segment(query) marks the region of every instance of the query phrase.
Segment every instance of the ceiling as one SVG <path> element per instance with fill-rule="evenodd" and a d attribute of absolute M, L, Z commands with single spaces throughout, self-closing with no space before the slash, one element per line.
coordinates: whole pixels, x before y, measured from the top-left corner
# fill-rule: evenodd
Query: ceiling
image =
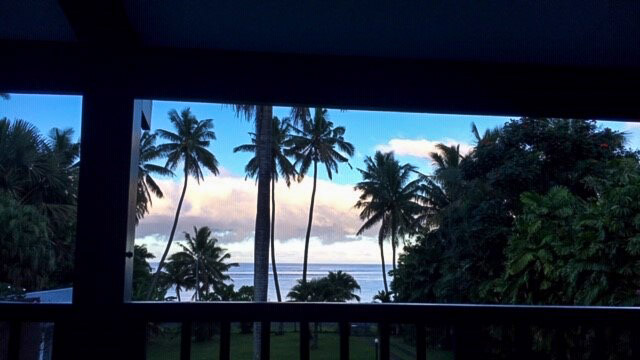
<path fill-rule="evenodd" d="M 110 26 L 129 26 L 138 45 L 145 47 L 189 48 L 278 53 L 364 56 L 500 63 L 613 67 L 638 67 L 640 63 L 640 2 L 633 0 L 606 1 L 598 0 L 515 1 L 511 0 L 405 1 L 372 0 L 337 1 L 315 0 L 296 1 L 230 0 L 198 0 L 186 1 L 148 0 L 112 2 L 121 5 L 122 17 L 112 15 L 113 6 L 104 11 L 105 0 L 88 1 L 90 8 L 83 1 L 63 0 L 0 0 L 0 40 L 38 40 L 62 42 L 92 42 L 95 31 L 86 33 L 89 26 L 100 26 L 108 31 Z"/>

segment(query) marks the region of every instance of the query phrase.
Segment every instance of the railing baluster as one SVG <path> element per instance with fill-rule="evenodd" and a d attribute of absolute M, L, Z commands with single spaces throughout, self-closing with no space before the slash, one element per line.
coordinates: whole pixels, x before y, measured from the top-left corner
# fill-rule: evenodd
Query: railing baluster
<path fill-rule="evenodd" d="M 181 326 L 181 336 L 180 359 L 182 360 L 190 360 L 191 351 L 192 321 L 184 321 Z"/>
<path fill-rule="evenodd" d="M 350 327 L 350 323 L 344 322 L 339 323 L 340 347 L 340 360 L 349 360 L 350 352 L 349 345 Z"/>
<path fill-rule="evenodd" d="M 389 342 L 390 334 L 390 325 L 384 321 L 383 323 L 379 323 L 379 330 L 380 356 L 380 360 L 390 360 L 390 346 Z"/>
<path fill-rule="evenodd" d="M 22 327 L 20 321 L 11 321 L 9 327 L 10 325 L 9 331 L 8 352 L 8 356 L 9 360 L 19 360 L 20 350 L 21 335 Z"/>
<path fill-rule="evenodd" d="M 263 321 L 261 324 L 261 346 L 260 353 L 261 355 L 260 360 L 269 360 L 270 356 L 270 341 L 271 323 L 267 321 Z"/>
<path fill-rule="evenodd" d="M 310 335 L 309 322 L 300 322 L 300 360 L 309 360 L 310 356 L 309 348 L 310 344 Z"/>
<path fill-rule="evenodd" d="M 229 321 L 222 321 L 220 325 L 220 349 L 219 360 L 230 360 L 230 345 L 231 325 Z"/>
<path fill-rule="evenodd" d="M 426 360 L 427 358 L 426 335 L 426 331 L 425 324 L 421 323 L 417 323 L 415 326 L 416 346 L 416 360 Z"/>

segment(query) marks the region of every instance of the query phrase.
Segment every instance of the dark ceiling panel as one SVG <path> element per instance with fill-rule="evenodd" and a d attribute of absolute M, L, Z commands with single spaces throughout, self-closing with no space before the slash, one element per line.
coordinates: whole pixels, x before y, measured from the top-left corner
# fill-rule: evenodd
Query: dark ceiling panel
<path fill-rule="evenodd" d="M 56 0 L 0 0 L 0 39 L 15 40 L 61 41 L 70 42 L 75 40 L 74 34 Z"/>
<path fill-rule="evenodd" d="M 126 0 L 128 14 L 143 43 L 155 46 L 289 53 L 421 58 L 445 60 L 563 65 L 636 66 L 640 63 L 640 1 L 579 0 L 531 1 L 500 0 L 490 1 L 469 0 L 447 1 L 399 1 L 377 0 L 343 1 L 309 0 L 302 1 L 226 0 L 213 1 L 209 0 L 178 1 L 162 0 Z"/>

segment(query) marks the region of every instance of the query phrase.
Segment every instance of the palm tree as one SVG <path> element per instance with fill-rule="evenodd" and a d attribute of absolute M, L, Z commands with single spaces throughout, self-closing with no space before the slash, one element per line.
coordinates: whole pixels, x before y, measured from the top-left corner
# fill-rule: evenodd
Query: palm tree
<path fill-rule="evenodd" d="M 233 105 L 237 115 L 254 121 L 256 129 L 255 133 L 257 141 L 256 154 L 258 161 L 258 189 L 254 238 L 254 301 L 261 302 L 267 301 L 268 287 L 270 225 L 269 220 L 269 188 L 271 180 L 271 158 L 270 154 L 272 110 L 272 106 L 238 105 Z M 257 322 L 254 326 L 254 359 L 259 360 L 261 344 L 261 323 Z"/>
<path fill-rule="evenodd" d="M 152 173 L 163 176 L 174 176 L 173 172 L 165 167 L 150 163 L 164 155 L 162 153 L 155 144 L 157 138 L 157 134 L 152 134 L 145 130 L 140 139 L 140 150 L 138 168 L 137 199 L 136 197 L 136 225 L 149 211 L 149 206 L 152 205 L 152 194 L 159 198 L 163 198 L 164 194 L 156 182 L 152 177 Z"/>
<path fill-rule="evenodd" d="M 389 303 L 393 301 L 392 298 L 392 293 L 387 291 L 378 291 L 378 293 L 372 297 L 375 302 L 385 303 Z"/>
<path fill-rule="evenodd" d="M 306 282 L 307 276 L 308 254 L 309 242 L 313 217 L 314 204 L 317 184 L 317 168 L 319 162 L 324 164 L 329 178 L 332 179 L 332 171 L 338 172 L 338 163 L 348 163 L 348 158 L 338 152 L 336 148 L 350 157 L 354 154 L 354 146 L 344 140 L 345 128 L 341 126 L 335 127 L 333 123 L 329 121 L 327 109 L 315 108 L 313 119 L 302 122 L 301 128 L 291 127 L 294 133 L 286 143 L 290 148 L 284 153 L 294 156 L 296 160 L 295 165 L 299 167 L 299 176 L 301 180 L 313 164 L 313 184 L 307 228 L 305 238 L 305 244 L 302 281 Z"/>
<path fill-rule="evenodd" d="M 325 278 L 321 279 L 324 283 L 325 291 L 324 301 L 333 302 L 344 302 L 352 300 L 360 301 L 360 296 L 355 293 L 356 291 L 360 291 L 361 288 L 353 276 L 340 270 L 336 272 L 330 271 Z"/>
<path fill-rule="evenodd" d="M 170 287 L 173 286 L 175 287 L 176 297 L 178 302 L 181 302 L 181 291 L 184 289 L 194 288 L 189 281 L 189 277 L 188 268 L 183 267 L 180 261 L 172 261 L 176 259 L 172 256 L 168 259 L 172 260 L 167 263 L 166 268 L 166 274 L 165 279 Z"/>
<path fill-rule="evenodd" d="M 360 218 L 365 221 L 356 234 L 360 235 L 377 224 L 381 223 L 378 233 L 378 238 L 381 256 L 384 286 L 386 293 L 388 290 L 384 258 L 383 243 L 385 239 L 391 237 L 393 271 L 396 272 L 396 248 L 398 244 L 398 237 L 411 232 L 414 216 L 420 213 L 422 207 L 417 201 L 419 197 L 420 179 L 410 180 L 416 168 L 409 164 L 400 164 L 394 157 L 393 153 L 384 153 L 377 151 L 373 158 L 365 157 L 366 170 L 358 169 L 364 179 L 356 185 L 355 189 L 361 191 L 360 197 L 355 205 L 356 209 L 361 209 Z"/>
<path fill-rule="evenodd" d="M 270 235 L 271 261 L 274 281 L 278 302 L 282 301 L 277 272 L 275 252 L 275 187 L 279 175 L 283 177 L 287 185 L 290 186 L 292 178 L 297 175 L 296 169 L 284 153 L 285 143 L 289 137 L 289 125 L 287 117 L 281 122 L 277 117 L 273 117 L 273 124 L 271 144 L 272 163 L 271 168 L 271 222 Z M 252 143 L 239 146 L 234 148 L 234 152 L 248 152 L 256 154 L 253 158 L 251 158 L 245 167 L 245 171 L 248 177 L 257 177 L 259 169 L 257 153 L 257 141 L 255 133 L 251 133 Z"/>
<path fill-rule="evenodd" d="M 218 162 L 215 156 L 207 149 L 211 141 L 217 139 L 213 130 L 213 119 L 199 120 L 191 112 L 189 108 L 185 108 L 180 114 L 174 109 L 169 111 L 168 116 L 176 131 L 176 133 L 161 129 L 156 132 L 162 138 L 168 140 L 168 142 L 157 146 L 157 151 L 166 155 L 167 159 L 165 167 L 172 171 L 176 169 L 179 164 L 183 164 L 184 182 L 183 189 L 177 206 L 176 213 L 168 241 L 164 252 L 161 258 L 152 282 L 152 286 L 148 297 L 150 298 L 171 246 L 175 233 L 181 209 L 186 192 L 189 175 L 193 176 L 198 183 L 204 179 L 201 165 L 217 176 L 218 172 Z"/>
<path fill-rule="evenodd" d="M 73 142 L 74 129 L 70 128 L 61 129 L 57 128 L 52 128 L 49 133 L 49 147 L 53 153 L 57 156 L 61 166 L 68 169 L 74 167 L 74 168 L 78 166 L 76 162 L 79 158 L 80 154 L 80 143 Z"/>
<path fill-rule="evenodd" d="M 230 268 L 239 265 L 236 263 L 227 263 L 231 256 L 226 250 L 218 246 L 216 238 L 211 237 L 211 229 L 206 226 L 200 228 L 194 227 L 194 235 L 184 232 L 186 244 L 179 244 L 183 250 L 172 255 L 169 259 L 172 268 L 180 269 L 185 272 L 185 277 L 180 279 L 184 286 L 195 290 L 194 299 L 198 300 L 204 298 L 208 298 L 211 291 L 218 292 L 224 289 L 225 286 L 224 281 L 231 279 L 226 273 Z"/>

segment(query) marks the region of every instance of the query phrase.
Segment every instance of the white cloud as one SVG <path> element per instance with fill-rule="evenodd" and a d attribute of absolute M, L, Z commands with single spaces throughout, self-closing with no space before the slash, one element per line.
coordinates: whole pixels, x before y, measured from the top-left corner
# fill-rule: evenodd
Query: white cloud
<path fill-rule="evenodd" d="M 374 237 L 357 237 L 350 235 L 345 237 L 344 241 L 327 244 L 322 242 L 318 237 L 311 237 L 309 247 L 309 263 L 354 264 L 368 264 L 380 262 L 380 254 L 378 244 Z M 275 244 L 276 252 L 276 262 L 281 263 L 303 263 L 304 238 L 297 238 L 284 241 L 276 240 Z M 226 243 L 222 245 L 231 255 L 231 262 L 248 263 L 253 262 L 254 246 L 253 238 L 248 238 L 241 241 Z M 156 257 L 155 261 L 159 260 L 166 244 L 167 237 L 156 234 L 136 239 L 136 245 L 144 244 Z M 391 265 L 391 245 L 387 241 L 384 245 L 385 251 L 385 261 Z M 170 255 L 180 250 L 179 246 L 175 244 L 171 247 Z"/>
<path fill-rule="evenodd" d="M 252 261 L 257 187 L 254 181 L 250 179 L 245 181 L 243 177 L 227 174 L 215 177 L 210 175 L 198 184 L 190 180 L 180 217 L 175 239 L 183 239 L 185 231 L 193 232 L 193 226 L 209 226 L 222 245 L 229 249 L 236 261 Z M 380 256 L 376 238 L 370 236 L 376 233 L 377 229 L 371 229 L 361 237 L 354 236 L 362 223 L 358 216 L 359 211 L 353 208 L 360 194 L 350 185 L 343 185 L 324 180 L 318 180 L 314 211 L 310 257 L 311 262 L 339 262 L 343 261 L 374 262 Z M 306 230 L 313 177 L 307 177 L 300 183 L 293 183 L 289 189 L 282 181 L 276 185 L 276 227 L 275 236 L 279 245 L 278 256 L 286 262 L 301 262 L 304 237 Z M 182 179 L 158 180 L 158 182 L 165 195 L 164 199 L 154 199 L 151 211 L 140 223 L 136 229 L 137 243 L 145 243 L 152 253 L 161 255 L 170 232 L 176 208 L 182 188 Z M 180 248 L 173 245 L 172 252 Z"/>
<path fill-rule="evenodd" d="M 439 140 L 393 138 L 387 144 L 383 144 L 376 146 L 376 150 L 384 152 L 394 151 L 396 155 L 405 155 L 431 160 L 430 154 L 434 152 L 438 152 L 436 145 L 442 143 L 449 146 L 454 145 L 460 145 L 460 150 L 461 154 L 468 154 L 473 149 L 473 145 L 460 141 L 448 138 Z"/>

